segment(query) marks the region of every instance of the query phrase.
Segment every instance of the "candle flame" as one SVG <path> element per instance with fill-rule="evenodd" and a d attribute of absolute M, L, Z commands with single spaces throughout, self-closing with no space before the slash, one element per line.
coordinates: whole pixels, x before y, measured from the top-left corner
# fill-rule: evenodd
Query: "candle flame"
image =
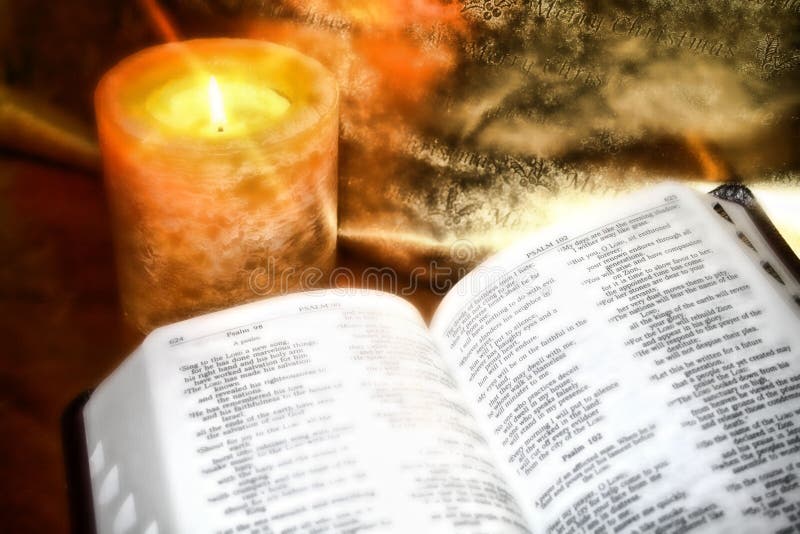
<path fill-rule="evenodd" d="M 212 125 L 219 131 L 223 131 L 226 119 L 223 102 L 223 98 L 219 86 L 215 77 L 211 76 L 210 78 L 208 91 L 209 95 L 209 101 L 210 117 Z"/>

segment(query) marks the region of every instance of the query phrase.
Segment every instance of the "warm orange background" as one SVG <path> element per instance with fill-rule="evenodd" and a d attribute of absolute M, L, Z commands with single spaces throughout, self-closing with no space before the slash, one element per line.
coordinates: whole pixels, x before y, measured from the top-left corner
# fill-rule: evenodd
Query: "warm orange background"
<path fill-rule="evenodd" d="M 754 2 L 747 0 L 696 2 L 448 0 L 272 0 L 139 0 L 135 2 L 26 0 L 0 3 L 0 348 L 0 531 L 59 533 L 69 528 L 58 420 L 69 400 L 107 375 L 140 340 L 120 322 L 110 234 L 93 133 L 92 91 L 101 74 L 121 58 L 144 47 L 179 37 L 232 35 L 271 40 L 297 47 L 329 66 L 342 86 L 340 160 L 340 263 L 355 268 L 389 265 L 406 271 L 434 260 L 448 263 L 452 240 L 473 239 L 478 254 L 486 254 L 509 238 L 584 208 L 594 194 L 614 193 L 667 177 L 693 181 L 710 190 L 712 181 L 741 178 L 752 185 L 769 214 L 796 249 L 800 246 L 800 125 L 797 2 Z M 438 298 L 422 289 L 412 299 L 428 317 Z M 574 11 L 547 10 L 553 4 L 577 6 Z"/>

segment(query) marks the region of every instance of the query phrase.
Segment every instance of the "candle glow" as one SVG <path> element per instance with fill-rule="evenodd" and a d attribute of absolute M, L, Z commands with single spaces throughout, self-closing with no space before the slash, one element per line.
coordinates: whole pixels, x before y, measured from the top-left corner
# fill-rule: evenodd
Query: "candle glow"
<path fill-rule="evenodd" d="M 291 101 L 275 89 L 262 84 L 257 84 L 240 73 L 228 73 L 224 76 L 209 75 L 203 71 L 167 81 L 149 93 L 145 101 L 145 107 L 148 114 L 160 123 L 160 131 L 168 131 L 177 136 L 193 138 L 206 138 L 212 141 L 223 137 L 227 139 L 248 138 L 270 128 L 279 127 L 291 110 Z"/>
<path fill-rule="evenodd" d="M 337 202 L 338 89 L 333 75 L 317 62 L 293 50 L 270 43 L 237 39 L 203 39 L 155 46 L 125 60 L 102 79 L 95 96 L 98 129 L 113 223 L 122 306 L 130 322 L 141 332 L 203 312 L 226 307 L 264 296 L 264 286 L 281 293 L 294 289 L 260 279 L 267 268 L 269 277 L 280 277 L 282 272 L 312 266 L 324 273 L 333 268 L 336 248 Z"/>

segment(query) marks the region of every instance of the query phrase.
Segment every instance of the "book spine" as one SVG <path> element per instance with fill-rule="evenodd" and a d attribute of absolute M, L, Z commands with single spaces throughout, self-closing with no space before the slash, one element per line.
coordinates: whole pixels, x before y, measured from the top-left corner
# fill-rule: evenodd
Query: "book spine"
<path fill-rule="evenodd" d="M 97 534 L 95 524 L 92 490 L 85 431 L 83 416 L 83 408 L 93 392 L 89 390 L 80 394 L 67 406 L 62 415 L 61 422 L 62 440 L 67 488 L 67 494 L 70 516 L 70 531 L 74 534 Z"/>

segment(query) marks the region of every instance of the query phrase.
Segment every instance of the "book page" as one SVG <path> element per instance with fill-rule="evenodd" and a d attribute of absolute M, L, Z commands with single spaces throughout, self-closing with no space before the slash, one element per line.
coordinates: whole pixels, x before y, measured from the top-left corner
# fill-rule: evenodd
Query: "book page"
<path fill-rule="evenodd" d="M 164 463 L 160 444 L 163 440 L 155 421 L 159 407 L 154 403 L 144 355 L 141 347 L 93 391 L 83 410 L 89 469 L 93 497 L 92 504 L 97 534 L 124 533 L 137 524 L 142 532 L 177 532 L 177 525 L 173 522 L 168 481 L 166 474 L 168 466 Z"/>
<path fill-rule="evenodd" d="M 151 378 L 169 487 L 174 502 L 172 523 L 179 532 L 453 532 L 528 532 L 521 512 L 492 462 L 489 448 L 480 434 L 417 311 L 403 299 L 380 293 L 335 290 L 276 298 L 187 321 L 154 332 L 143 345 Z"/>
<path fill-rule="evenodd" d="M 551 532 L 684 532 L 703 527 L 716 531 L 771 532 L 800 523 L 800 351 L 798 306 L 767 279 L 761 267 L 740 248 L 734 230 L 723 230 L 722 219 L 688 189 L 666 184 L 616 204 L 593 222 L 537 235 L 480 266 L 451 290 L 434 317 L 432 327 L 491 444 L 502 458 L 501 464 L 533 527 Z"/>

